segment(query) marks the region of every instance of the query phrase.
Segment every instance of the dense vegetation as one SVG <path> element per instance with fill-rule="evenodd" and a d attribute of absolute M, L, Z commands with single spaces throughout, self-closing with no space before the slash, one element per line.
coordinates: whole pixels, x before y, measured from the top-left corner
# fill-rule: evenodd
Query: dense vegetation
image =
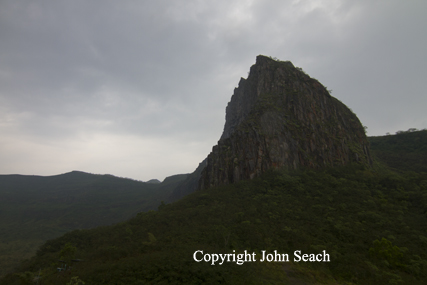
<path fill-rule="evenodd" d="M 371 148 L 379 159 L 392 168 L 399 170 L 422 172 L 427 172 L 427 130 L 418 131 L 412 128 L 406 131 L 399 131 L 394 135 L 389 135 L 377 137 L 369 137 Z"/>
<path fill-rule="evenodd" d="M 45 243 L 38 251 L 36 256 L 22 264 L 17 273 L 11 274 L 0 280 L 0 284 L 32 284 L 35 276 L 40 276 L 42 284 L 88 284 L 216 284 L 220 283 L 239 284 L 305 284 L 310 283 L 339 284 L 427 284 L 427 172 L 404 171 L 406 160 L 393 166 L 399 171 L 391 170 L 378 159 L 372 169 L 357 165 L 319 170 L 279 171 L 269 172 L 256 179 L 194 193 L 175 203 L 159 205 L 158 211 L 141 213 L 126 222 L 88 230 L 77 230 Z M 238 266 L 235 262 L 225 262 L 221 265 L 194 261 L 193 255 L 198 249 L 206 253 L 241 253 L 245 250 L 260 257 L 262 250 L 289 254 L 290 262 L 248 262 Z M 330 256 L 330 262 L 293 262 L 293 253 L 296 249 L 304 253 L 321 253 L 324 249 Z M 65 268 L 64 263 L 73 268 L 58 272 L 57 267 Z M 372 151 L 375 157 L 378 149 L 373 145 Z M 386 142 L 381 149 L 388 149 Z M 414 148 L 421 149 L 420 142 Z"/>
<path fill-rule="evenodd" d="M 69 173 L 49 177 L 16 175 L 0 175 L 0 276 L 18 264 L 22 258 L 28 258 L 35 254 L 38 247 L 47 240 L 57 237 L 71 230 L 89 228 L 102 225 L 109 225 L 126 220 L 133 216 L 138 212 L 154 209 L 169 195 L 177 183 L 185 179 L 186 175 L 179 175 L 165 179 L 162 184 L 154 184 L 115 177 L 111 175 L 97 175 L 74 171 Z"/>

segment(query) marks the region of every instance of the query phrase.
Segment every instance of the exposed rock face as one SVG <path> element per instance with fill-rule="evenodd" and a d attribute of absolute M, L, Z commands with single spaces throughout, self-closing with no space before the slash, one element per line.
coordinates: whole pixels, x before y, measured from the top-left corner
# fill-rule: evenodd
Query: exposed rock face
<path fill-rule="evenodd" d="M 264 56 L 258 56 L 247 79 L 241 79 L 226 109 L 226 121 L 223 133 L 219 141 L 207 158 L 207 167 L 203 170 L 199 183 L 199 189 L 205 189 L 213 186 L 232 183 L 242 180 L 251 179 L 272 168 L 286 167 L 295 169 L 301 167 L 319 168 L 327 166 L 344 165 L 355 162 L 369 165 L 372 163 L 369 151 L 369 146 L 363 127 L 355 114 L 336 98 L 332 97 L 323 85 L 311 78 L 299 68 L 295 68 L 291 62 L 280 62 Z"/>

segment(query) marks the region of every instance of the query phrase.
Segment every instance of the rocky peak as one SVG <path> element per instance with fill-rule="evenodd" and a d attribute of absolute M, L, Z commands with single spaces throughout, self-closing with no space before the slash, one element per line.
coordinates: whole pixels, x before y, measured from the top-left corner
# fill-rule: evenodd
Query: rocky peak
<path fill-rule="evenodd" d="M 271 74 L 272 71 L 270 65 L 276 61 L 266 56 L 259 55 L 256 59 L 256 64 L 250 68 L 248 79 L 241 78 L 237 88 L 235 88 L 234 93 L 226 108 L 226 121 L 223 133 L 220 140 L 227 138 L 233 133 L 235 129 L 247 116 L 252 109 L 260 95 L 267 92 L 271 92 L 274 86 L 270 84 L 274 78 L 274 74 Z M 290 68 L 294 68 L 293 64 L 290 61 L 282 62 L 283 66 L 289 66 Z"/>
<path fill-rule="evenodd" d="M 353 163 L 371 164 L 368 142 L 363 127 L 355 114 L 337 99 L 331 96 L 324 86 L 288 61 L 280 61 L 261 55 L 256 58 L 256 64 L 252 66 L 247 79 L 241 79 L 226 109 L 226 121 L 222 136 L 207 158 L 207 165 L 203 171 L 199 183 L 199 188 L 203 189 L 222 184 L 232 183 L 244 179 L 251 179 L 272 168 L 286 167 L 290 168 L 307 167 L 316 168 Z"/>

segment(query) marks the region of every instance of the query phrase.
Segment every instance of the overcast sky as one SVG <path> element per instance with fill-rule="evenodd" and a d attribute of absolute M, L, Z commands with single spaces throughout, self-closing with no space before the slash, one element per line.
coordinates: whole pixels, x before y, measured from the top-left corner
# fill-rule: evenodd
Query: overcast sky
<path fill-rule="evenodd" d="M 0 174 L 54 175 L 76 170 L 100 174 L 109 174 L 145 181 L 154 178 L 161 179 L 174 174 L 192 172 L 209 153 L 220 137 L 225 121 L 225 108 L 241 77 L 246 77 L 257 55 L 261 54 L 291 61 L 333 91 L 332 95 L 352 109 L 368 129 L 368 135 L 381 135 L 411 128 L 427 129 L 427 96 L 426 92 L 427 66 L 427 1 L 359 0 L 274 1 L 264 0 L 224 1 L 158 0 L 154 1 L 98 0 L 48 1 L 0 0 Z"/>

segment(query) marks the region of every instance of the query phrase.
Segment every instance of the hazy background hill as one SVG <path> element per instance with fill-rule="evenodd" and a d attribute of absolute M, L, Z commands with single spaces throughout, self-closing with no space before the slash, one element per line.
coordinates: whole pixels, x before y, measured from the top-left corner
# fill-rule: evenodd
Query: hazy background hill
<path fill-rule="evenodd" d="M 140 212 L 156 209 L 159 205 L 171 195 L 173 189 L 182 181 L 186 180 L 187 174 L 168 177 L 161 183 L 148 183 L 107 175 L 97 175 L 76 171 L 54 176 L 0 175 L 0 275 L 5 272 L 23 258 L 28 258 L 36 252 L 37 247 L 47 240 L 57 237 L 71 230 L 89 228 L 117 223 L 128 219 Z"/>

